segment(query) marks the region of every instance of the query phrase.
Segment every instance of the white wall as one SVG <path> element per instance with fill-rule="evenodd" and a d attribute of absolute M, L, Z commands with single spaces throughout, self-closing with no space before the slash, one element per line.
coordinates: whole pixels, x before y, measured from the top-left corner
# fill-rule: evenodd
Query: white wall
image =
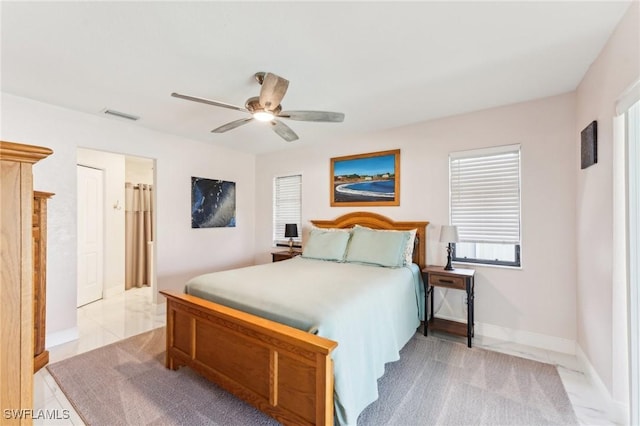
<path fill-rule="evenodd" d="M 210 144 L 147 130 L 135 124 L 77 112 L 3 93 L 1 116 L 2 127 L 0 136 L 3 140 L 50 147 L 55 153 L 34 167 L 34 184 L 36 188 L 57 193 L 48 205 L 48 217 L 47 335 L 54 334 L 71 338 L 76 324 L 76 193 L 76 172 L 77 148 L 82 147 L 156 159 L 157 243 L 156 265 L 158 289 L 170 289 L 182 291 L 185 280 L 199 273 L 251 264 L 253 260 L 254 232 L 255 156 L 217 147 Z M 196 176 L 235 181 L 237 189 L 237 227 L 231 228 L 191 229 L 190 212 L 190 176 Z"/>
<path fill-rule="evenodd" d="M 615 400 L 623 400 L 626 396 L 626 354 L 624 349 L 626 334 L 620 333 L 618 325 L 625 322 L 627 308 L 624 301 L 613 295 L 621 293 L 619 287 L 624 285 L 621 279 L 614 280 L 615 271 L 613 267 L 614 235 L 613 199 L 614 187 L 613 121 L 616 101 L 630 85 L 640 77 L 640 4 L 634 1 L 597 59 L 591 66 L 576 91 L 576 127 L 574 131 L 574 145 L 577 156 L 580 148 L 579 132 L 593 120 L 598 120 L 598 164 L 581 171 L 576 162 L 577 196 L 577 308 L 578 343 L 602 381 Z"/>
<path fill-rule="evenodd" d="M 256 171 L 256 212 L 265 212 L 256 216 L 256 261 L 268 262 L 271 248 L 271 201 L 273 176 L 301 172 L 303 176 L 303 228 L 309 219 L 330 219 L 362 208 L 333 208 L 329 206 L 330 157 L 401 148 L 401 198 L 399 207 L 380 207 L 368 209 L 398 220 L 427 220 L 431 222 L 428 231 L 428 263 L 444 265 L 445 247 L 437 242 L 440 225 L 448 223 L 448 156 L 449 152 L 518 143 L 522 146 L 522 269 L 477 267 L 476 292 L 476 320 L 482 333 L 572 352 L 576 334 L 575 233 L 575 190 L 577 154 L 575 150 L 575 99 L 573 93 L 559 96 L 457 116 L 315 146 L 304 146 L 287 152 L 286 158 L 279 153 L 257 157 Z M 450 291 L 449 315 L 464 319 L 460 295 Z"/>
<path fill-rule="evenodd" d="M 154 181 L 154 169 L 153 160 L 139 157 L 133 157 L 129 156 L 125 158 L 125 181 L 135 184 L 149 184 L 153 185 Z"/>

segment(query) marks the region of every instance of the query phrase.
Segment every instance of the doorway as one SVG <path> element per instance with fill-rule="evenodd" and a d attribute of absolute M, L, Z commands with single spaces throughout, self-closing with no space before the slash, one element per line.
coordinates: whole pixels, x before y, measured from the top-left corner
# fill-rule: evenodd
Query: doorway
<path fill-rule="evenodd" d="M 102 277 L 101 297 L 105 299 L 124 294 L 126 281 L 126 254 L 127 248 L 126 235 L 127 197 L 125 182 L 132 180 L 138 184 L 152 186 L 155 182 L 155 161 L 151 159 L 131 156 L 121 154 L 82 148 L 77 149 L 77 161 L 78 167 L 97 169 L 103 173 L 103 181 L 100 187 L 103 191 L 101 211 L 103 215 L 102 242 L 102 257 L 103 261 L 102 272 L 97 271 Z M 155 274 L 155 262 L 152 255 L 147 274 L 149 278 L 145 280 L 144 285 L 151 287 L 151 291 L 142 293 L 149 294 L 149 302 L 153 302 L 153 295 L 156 291 Z M 86 213 L 78 209 L 78 223 L 84 223 L 87 219 L 83 217 Z M 155 251 L 155 240 L 147 243 L 151 254 Z M 78 307 L 83 302 L 90 303 L 78 295 Z M 78 237 L 78 248 L 82 245 L 80 231 Z M 81 283 L 80 278 L 77 284 L 80 292 Z M 155 229 L 155 217 L 151 223 Z M 82 205 L 79 195 L 78 206 Z M 79 254 L 78 261 L 80 267 L 81 260 Z M 77 185 L 80 189 L 80 178 Z M 154 204 L 151 208 L 156 209 Z"/>
<path fill-rule="evenodd" d="M 628 191 L 627 195 L 628 205 L 627 219 L 629 232 L 628 238 L 628 259 L 629 335 L 630 385 L 630 424 L 640 424 L 640 278 L 640 101 L 638 101 L 626 111 L 626 131 L 628 167 Z"/>

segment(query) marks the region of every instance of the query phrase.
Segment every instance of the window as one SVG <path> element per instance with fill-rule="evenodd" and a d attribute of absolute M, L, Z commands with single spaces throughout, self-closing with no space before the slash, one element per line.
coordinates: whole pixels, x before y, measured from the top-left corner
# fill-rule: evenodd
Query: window
<path fill-rule="evenodd" d="M 450 154 L 449 158 L 450 176 L 450 223 L 458 227 L 460 242 L 456 243 L 452 254 L 452 261 L 511 266 L 521 266 L 520 251 L 520 145 L 505 146 Z"/>
<path fill-rule="evenodd" d="M 288 246 L 288 239 L 284 237 L 286 224 L 291 223 L 297 224 L 299 236 L 293 239 L 296 245 L 301 245 L 301 193 L 302 175 L 291 175 L 289 176 L 282 176 L 274 178 L 273 203 L 273 239 L 274 245 L 284 245 Z"/>

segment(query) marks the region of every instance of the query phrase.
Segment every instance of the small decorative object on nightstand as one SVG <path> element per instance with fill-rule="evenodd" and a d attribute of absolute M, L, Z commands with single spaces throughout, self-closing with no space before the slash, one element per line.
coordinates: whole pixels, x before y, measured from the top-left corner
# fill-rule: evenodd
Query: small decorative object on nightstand
<path fill-rule="evenodd" d="M 302 253 L 300 250 L 291 249 L 286 251 L 282 251 L 272 252 L 272 262 L 276 262 L 284 260 L 290 259 L 299 255 Z"/>
<path fill-rule="evenodd" d="M 441 228 L 440 238 L 440 242 L 444 242 L 447 243 L 447 265 L 443 268 L 447 271 L 451 271 L 455 269 L 452 266 L 451 261 L 452 243 L 455 243 L 459 241 L 458 231 L 457 226 L 443 225 Z"/>
<path fill-rule="evenodd" d="M 294 244 L 293 238 L 297 238 L 298 236 L 297 224 L 293 223 L 294 224 L 288 223 L 290 224 L 285 224 L 285 238 L 289 238 L 289 249 L 292 253 L 293 251 L 293 242 Z"/>
<path fill-rule="evenodd" d="M 468 347 L 472 347 L 472 339 L 474 335 L 474 279 L 475 271 L 471 269 L 467 269 L 457 268 L 452 271 L 447 271 L 441 266 L 429 266 L 421 270 L 425 288 L 425 316 L 424 335 L 427 336 L 428 329 L 434 330 L 438 330 L 467 337 Z M 434 287 L 439 287 L 448 288 L 466 291 L 467 297 L 467 320 L 466 324 L 434 317 L 434 299 L 433 291 Z"/>

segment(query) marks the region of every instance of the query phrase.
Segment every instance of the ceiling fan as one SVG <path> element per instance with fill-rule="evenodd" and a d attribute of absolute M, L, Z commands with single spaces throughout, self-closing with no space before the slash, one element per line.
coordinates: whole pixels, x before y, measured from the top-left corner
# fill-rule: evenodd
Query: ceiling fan
<path fill-rule="evenodd" d="M 243 107 L 222 102 L 173 92 L 171 96 L 178 98 L 245 112 L 252 116 L 240 119 L 225 124 L 211 131 L 215 133 L 223 133 L 255 120 L 268 123 L 277 134 L 287 141 L 293 141 L 298 139 L 298 135 L 279 119 L 287 119 L 300 121 L 323 122 L 341 122 L 345 119 L 343 113 L 320 111 L 282 111 L 281 102 L 287 90 L 289 81 L 272 73 L 258 72 L 254 75 L 261 87 L 259 96 L 249 98 Z"/>

